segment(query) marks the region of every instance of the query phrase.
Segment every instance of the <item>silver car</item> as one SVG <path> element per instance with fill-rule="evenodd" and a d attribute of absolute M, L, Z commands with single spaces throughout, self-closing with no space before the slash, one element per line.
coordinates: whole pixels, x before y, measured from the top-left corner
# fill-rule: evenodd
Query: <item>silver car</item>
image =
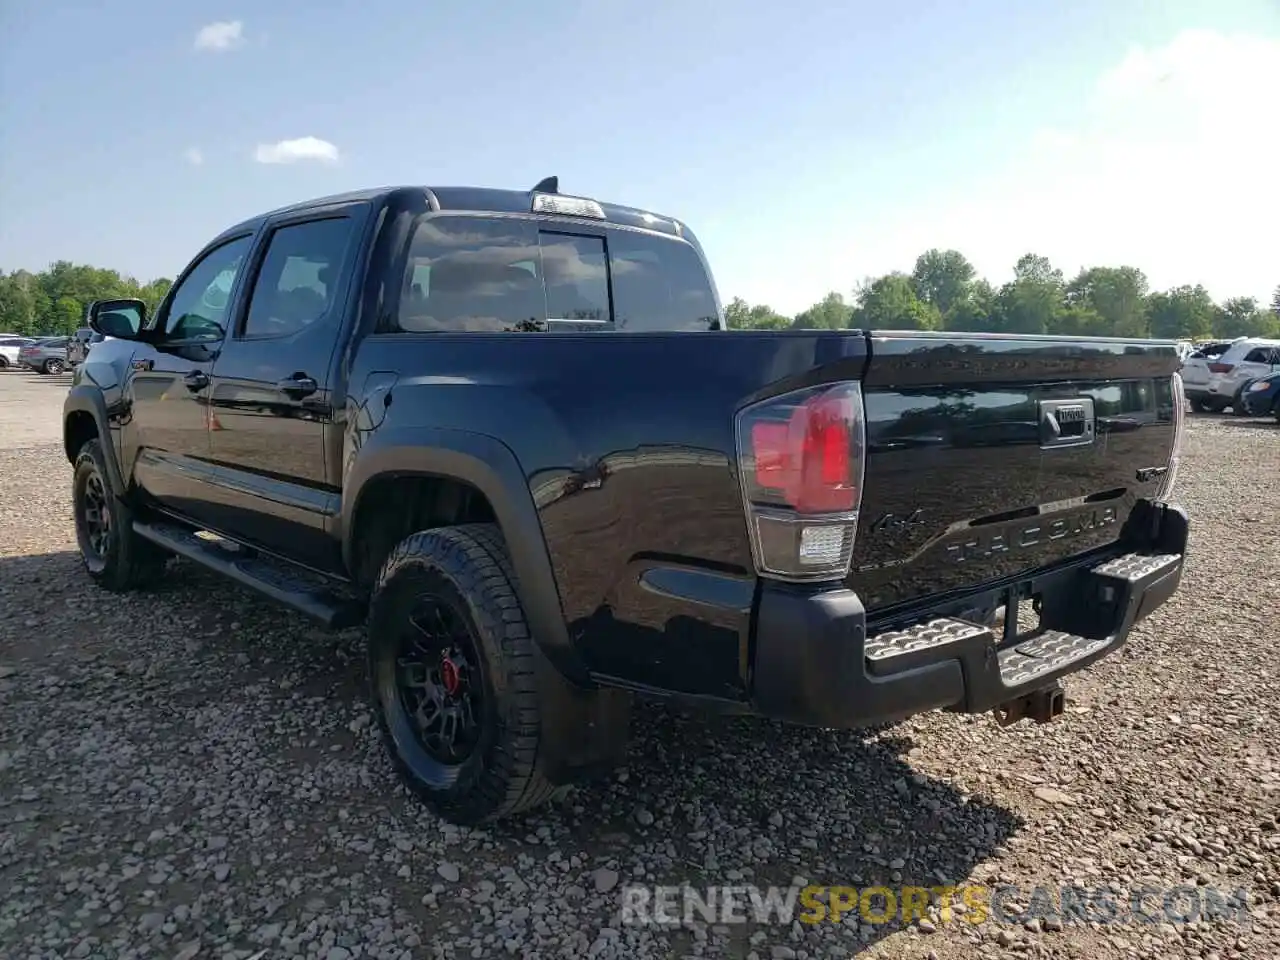
<path fill-rule="evenodd" d="M 60 374 L 69 368 L 68 355 L 68 336 L 41 339 L 20 348 L 18 355 L 18 361 L 20 365 L 44 374 Z"/>
<path fill-rule="evenodd" d="M 31 338 L 8 334 L 0 334 L 0 370 L 20 365 L 18 357 L 21 348 L 33 342 Z"/>

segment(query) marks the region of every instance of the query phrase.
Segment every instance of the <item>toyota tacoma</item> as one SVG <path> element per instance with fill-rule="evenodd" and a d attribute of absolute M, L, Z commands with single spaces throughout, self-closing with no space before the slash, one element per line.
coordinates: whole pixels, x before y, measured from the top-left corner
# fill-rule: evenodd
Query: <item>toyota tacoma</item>
<path fill-rule="evenodd" d="M 1174 342 L 875 330 L 728 330 L 702 248 L 687 224 L 667 216 L 561 193 L 552 177 L 530 191 L 456 187 L 375 189 L 301 203 L 233 225 L 197 253 L 154 313 L 137 299 L 95 302 L 89 324 L 104 338 L 76 369 L 63 420 L 77 538 L 88 576 L 112 592 L 148 586 L 176 554 L 335 628 L 365 627 L 372 708 L 399 775 L 443 817 L 468 824 L 528 809 L 624 755 L 632 697 L 646 694 L 826 728 L 867 726 L 935 709 L 1047 721 L 1062 711 L 1061 678 L 1119 650 L 1133 627 L 1176 591 L 1187 541 L 1188 515 L 1172 501 L 1185 409 Z"/>

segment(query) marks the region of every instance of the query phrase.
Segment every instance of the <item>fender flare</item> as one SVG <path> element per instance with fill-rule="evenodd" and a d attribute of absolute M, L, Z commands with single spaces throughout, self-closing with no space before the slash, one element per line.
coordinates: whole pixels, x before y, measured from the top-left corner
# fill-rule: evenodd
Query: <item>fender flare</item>
<path fill-rule="evenodd" d="M 100 390 L 86 384 L 79 384 L 70 388 L 63 409 L 63 448 L 69 461 L 73 460 L 68 442 L 66 426 L 73 413 L 87 413 L 94 419 L 108 474 L 108 481 L 116 498 L 124 498 L 127 490 L 120 467 L 110 428 L 110 423 L 105 400 Z"/>
<path fill-rule="evenodd" d="M 537 510 L 524 472 L 512 450 L 493 436 L 467 431 L 429 427 L 381 428 L 368 437 L 344 474 L 343 505 L 339 521 L 344 567 L 354 569 L 354 525 L 365 489 L 375 479 L 393 476 L 432 476 L 460 481 L 475 487 L 488 499 L 505 539 L 516 578 L 518 593 L 536 645 L 558 671 L 575 684 L 593 687 L 587 670 L 571 643 L 558 588 Z"/>

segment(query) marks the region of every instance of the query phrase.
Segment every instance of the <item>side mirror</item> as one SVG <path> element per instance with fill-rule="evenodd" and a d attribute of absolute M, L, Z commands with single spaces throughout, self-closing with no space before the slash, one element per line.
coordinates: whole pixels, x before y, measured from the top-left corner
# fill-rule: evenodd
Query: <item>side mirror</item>
<path fill-rule="evenodd" d="M 146 319 L 146 306 L 143 301 L 135 299 L 99 300 L 91 304 L 88 310 L 87 324 L 96 332 L 104 336 L 127 340 L 138 340 Z"/>

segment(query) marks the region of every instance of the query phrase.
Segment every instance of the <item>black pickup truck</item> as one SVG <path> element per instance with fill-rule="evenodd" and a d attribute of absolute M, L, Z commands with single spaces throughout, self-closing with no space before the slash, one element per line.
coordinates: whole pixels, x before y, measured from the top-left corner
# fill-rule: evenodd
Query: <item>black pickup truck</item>
<path fill-rule="evenodd" d="M 353 193 L 294 205 L 232 226 L 197 253 L 153 316 L 139 300 L 95 303 L 90 324 L 105 337 L 77 370 L 65 404 L 64 449 L 72 465 L 77 536 L 88 574 L 109 591 L 148 585 L 179 554 L 338 629 L 366 623 L 372 702 L 400 775 L 445 818 L 471 823 L 531 807 L 624 754 L 633 695 L 657 695 L 809 725 L 856 728 L 939 708 L 1045 721 L 1062 711 L 1061 678 L 1120 648 L 1134 624 L 1171 596 L 1181 577 L 1189 520 L 1171 500 L 1185 409 L 1173 342 L 843 330 L 725 331 L 718 295 L 697 238 L 674 218 L 560 193 L 552 177 L 531 191 L 409 187 Z"/>

